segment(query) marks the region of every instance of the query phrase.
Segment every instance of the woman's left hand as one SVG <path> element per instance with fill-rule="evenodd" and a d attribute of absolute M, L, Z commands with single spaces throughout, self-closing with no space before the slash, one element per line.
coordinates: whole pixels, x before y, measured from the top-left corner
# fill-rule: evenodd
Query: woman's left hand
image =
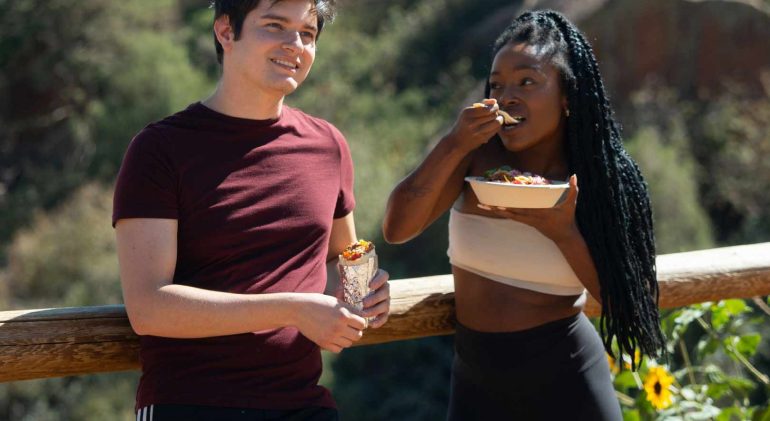
<path fill-rule="evenodd" d="M 390 294 L 389 273 L 379 268 L 369 285 L 371 292 L 363 301 L 363 316 L 371 319 L 367 325 L 371 328 L 379 328 L 387 322 L 390 310 L 390 305 L 391 299 Z"/>
<path fill-rule="evenodd" d="M 537 229 L 544 235 L 556 243 L 578 232 L 575 222 L 575 212 L 578 195 L 577 175 L 572 175 L 569 180 L 569 189 L 566 198 L 560 203 L 551 208 L 511 208 L 491 207 L 480 204 L 477 206 L 482 209 L 487 210 L 501 217 L 511 219 L 531 226 Z"/>

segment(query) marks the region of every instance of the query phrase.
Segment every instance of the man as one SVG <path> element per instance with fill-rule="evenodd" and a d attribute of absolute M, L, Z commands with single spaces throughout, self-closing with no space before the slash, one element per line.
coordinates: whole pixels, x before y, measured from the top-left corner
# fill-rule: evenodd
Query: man
<path fill-rule="evenodd" d="M 321 371 L 320 348 L 337 353 L 360 339 L 368 316 L 374 329 L 386 323 L 390 302 L 387 272 L 380 271 L 370 284 L 375 291 L 365 302 L 364 312 L 357 314 L 335 297 L 322 294 L 326 285 L 326 262 L 332 263 L 345 246 L 355 241 L 352 161 L 345 139 L 333 125 L 284 105 L 283 99 L 304 81 L 313 63 L 318 35 L 333 11 L 330 0 L 216 0 L 214 34 L 223 73 L 213 96 L 142 130 L 129 145 L 116 185 L 113 220 L 115 224 L 124 300 L 133 329 L 141 336 L 142 375 L 137 394 L 137 417 L 144 419 L 256 419 L 337 420 L 335 405 L 328 391 L 317 384 Z"/>

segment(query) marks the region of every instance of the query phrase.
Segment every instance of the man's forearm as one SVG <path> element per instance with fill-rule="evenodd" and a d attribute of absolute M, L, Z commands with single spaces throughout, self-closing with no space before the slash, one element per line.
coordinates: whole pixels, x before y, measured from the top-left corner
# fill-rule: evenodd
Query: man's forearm
<path fill-rule="evenodd" d="M 296 325 L 296 316 L 302 306 L 304 294 L 294 293 L 248 294 L 238 294 L 206 290 L 184 285 L 171 284 L 162 286 L 140 298 L 140 302 L 127 302 L 126 306 L 129 318 L 133 328 L 139 335 L 150 335 L 177 338 L 194 338 L 229 335 L 272 329 Z"/>

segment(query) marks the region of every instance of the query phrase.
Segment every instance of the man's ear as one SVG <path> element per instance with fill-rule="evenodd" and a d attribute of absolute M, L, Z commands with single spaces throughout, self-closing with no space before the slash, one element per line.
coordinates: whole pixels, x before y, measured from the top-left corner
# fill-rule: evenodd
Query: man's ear
<path fill-rule="evenodd" d="M 222 46 L 224 52 L 230 51 L 235 40 L 235 34 L 233 29 L 229 21 L 229 16 L 225 15 L 222 15 L 214 21 L 214 32 L 217 39 Z"/>

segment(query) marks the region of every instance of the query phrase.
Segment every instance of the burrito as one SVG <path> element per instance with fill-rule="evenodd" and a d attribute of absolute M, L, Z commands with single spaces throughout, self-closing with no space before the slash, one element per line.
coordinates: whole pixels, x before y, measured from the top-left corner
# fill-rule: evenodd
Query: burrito
<path fill-rule="evenodd" d="M 378 269 L 378 262 L 374 244 L 365 240 L 360 240 L 347 246 L 339 256 L 339 261 L 338 266 L 344 293 L 344 301 L 359 310 L 363 309 L 363 299 L 370 293 L 369 283 L 374 276 Z"/>

